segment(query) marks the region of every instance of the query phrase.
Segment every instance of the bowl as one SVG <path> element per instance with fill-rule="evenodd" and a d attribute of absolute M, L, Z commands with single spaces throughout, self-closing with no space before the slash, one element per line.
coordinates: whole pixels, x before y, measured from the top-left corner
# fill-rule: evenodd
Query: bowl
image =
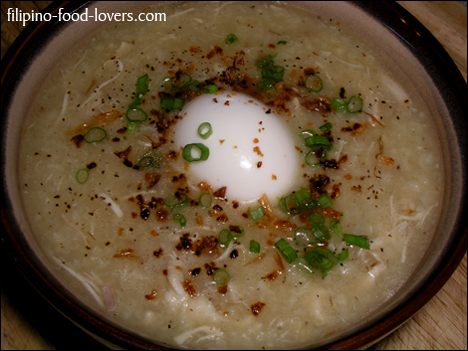
<path fill-rule="evenodd" d="M 381 44 L 381 49 L 396 57 L 394 61 L 422 91 L 427 100 L 427 104 L 434 110 L 444 146 L 444 156 L 447 161 L 447 186 L 442 219 L 437 228 L 446 234 L 436 236 L 424 260 L 413 277 L 390 301 L 386 308 L 373 318 L 370 324 L 321 348 L 360 348 L 370 345 L 397 328 L 421 308 L 442 287 L 462 258 L 466 250 L 466 218 L 462 217 L 466 210 L 466 130 L 466 85 L 454 63 L 433 36 L 409 14 L 397 5 L 366 3 L 343 4 L 337 8 L 323 3 L 315 4 L 302 3 L 298 6 L 316 6 L 325 13 L 332 13 L 334 18 L 345 24 L 358 23 L 356 31 L 366 33 L 370 41 Z M 40 293 L 67 317 L 103 342 L 125 348 L 158 348 L 143 339 L 106 321 L 94 311 L 88 308 L 68 290 L 44 263 L 43 256 L 24 214 L 24 205 L 20 199 L 16 162 L 23 120 L 32 100 L 47 73 L 67 51 L 71 50 L 82 38 L 96 30 L 101 23 L 74 22 L 70 23 L 49 21 L 36 24 L 27 28 L 2 61 L 2 115 L 5 127 L 2 132 L 2 222 L 6 230 L 2 234 L 2 241 L 7 251 L 20 270 Z M 79 12 L 83 8 L 67 3 L 56 3 L 44 12 L 55 13 L 61 8 L 69 12 Z M 122 12 L 128 7 L 138 5 L 98 4 L 85 5 L 104 8 L 111 12 Z"/>

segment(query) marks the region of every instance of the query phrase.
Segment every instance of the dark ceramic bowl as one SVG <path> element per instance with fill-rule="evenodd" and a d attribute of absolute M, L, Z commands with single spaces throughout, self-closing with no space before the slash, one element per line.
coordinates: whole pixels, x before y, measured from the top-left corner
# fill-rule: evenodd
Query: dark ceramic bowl
<path fill-rule="evenodd" d="M 350 26 L 383 52 L 395 66 L 395 70 L 406 77 L 422 95 L 433 114 L 434 121 L 439 130 L 446 170 L 445 195 L 442 214 L 432 243 L 424 259 L 411 278 L 384 306 L 374 313 L 366 323 L 355 326 L 344 338 L 320 347 L 342 349 L 363 348 L 381 339 L 396 329 L 414 314 L 438 292 L 456 268 L 466 252 L 467 138 L 466 114 L 467 108 L 466 83 L 452 60 L 435 38 L 413 17 L 399 5 L 379 2 L 334 3 L 296 2 L 297 6 L 316 8 L 325 16 L 330 16 L 344 26 Z M 152 349 L 158 347 L 114 324 L 90 309 L 71 293 L 43 262 L 44 255 L 34 239 L 34 235 L 28 223 L 19 191 L 17 162 L 20 137 L 25 116 L 35 95 L 48 73 L 66 53 L 77 45 L 80 40 L 99 28 L 100 22 L 60 22 L 52 20 L 48 22 L 34 23 L 26 28 L 2 60 L 1 107 L 2 128 L 1 139 L 2 188 L 1 211 L 2 223 L 5 229 L 2 233 L 2 243 L 16 265 L 33 286 L 54 306 L 72 321 L 106 344 L 126 348 L 139 348 Z M 89 3 L 82 5 L 75 3 L 65 2 L 52 5 L 44 11 L 53 15 L 61 8 L 66 12 L 81 11 L 85 6 L 99 7 L 100 11 L 113 12 L 122 12 L 142 4 L 126 2 Z"/>

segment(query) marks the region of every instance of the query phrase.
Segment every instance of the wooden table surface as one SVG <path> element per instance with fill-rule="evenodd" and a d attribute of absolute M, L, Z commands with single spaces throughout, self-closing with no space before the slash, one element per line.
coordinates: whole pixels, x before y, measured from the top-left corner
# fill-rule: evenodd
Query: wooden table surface
<path fill-rule="evenodd" d="M 34 349 L 101 349 L 105 348 L 75 326 L 53 308 L 34 291 L 25 280 L 19 278 L 15 268 L 1 255 L 2 276 L 1 283 L 1 350 Z M 461 264 L 450 279 L 434 298 L 403 326 L 389 336 L 370 348 L 377 350 L 444 349 L 467 350 L 467 258 L 466 253 Z M 467 7 L 459 1 L 442 1 L 426 2 L 399 2 L 425 25 L 443 45 L 454 60 L 466 80 L 467 74 Z M 27 13 L 37 12 L 45 8 L 51 2 L 47 1 L 1 1 L 1 58 L 23 28 L 21 23 L 8 21 L 6 15 L 8 8 L 18 8 Z"/>

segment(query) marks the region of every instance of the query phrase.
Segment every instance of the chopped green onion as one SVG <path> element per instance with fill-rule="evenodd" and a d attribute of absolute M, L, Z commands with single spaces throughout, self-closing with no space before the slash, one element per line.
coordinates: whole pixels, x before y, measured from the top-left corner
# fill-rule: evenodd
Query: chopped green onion
<path fill-rule="evenodd" d="M 306 228 L 297 228 L 295 232 L 295 240 L 298 245 L 303 246 L 310 246 L 317 241 L 316 240 L 316 239 L 311 230 L 310 230 Z"/>
<path fill-rule="evenodd" d="M 339 98 L 334 98 L 331 103 L 331 107 L 335 108 L 337 110 L 341 110 L 345 108 L 347 103 L 343 99 Z"/>
<path fill-rule="evenodd" d="M 227 247 L 229 244 L 232 239 L 233 241 L 233 238 L 230 231 L 226 229 L 222 229 L 218 236 L 218 241 L 222 247 Z"/>
<path fill-rule="evenodd" d="M 230 225 L 229 227 L 231 235 L 232 235 L 233 240 L 237 240 L 242 237 L 244 236 L 244 229 L 240 226 Z"/>
<path fill-rule="evenodd" d="M 303 188 L 302 189 L 298 191 L 293 194 L 297 201 L 300 202 L 304 201 L 310 198 L 311 197 L 307 189 Z"/>
<path fill-rule="evenodd" d="M 314 151 L 316 151 L 320 149 L 320 148 L 324 148 L 325 150 L 330 151 L 331 150 L 333 146 L 330 141 L 326 136 L 321 136 L 315 135 L 317 136 L 311 136 L 306 138 L 305 141 L 306 146 L 310 148 Z"/>
<path fill-rule="evenodd" d="M 281 198 L 280 201 L 280 207 L 285 213 L 295 215 L 301 213 L 301 207 L 299 202 L 296 197 L 292 194 Z"/>
<path fill-rule="evenodd" d="M 313 267 L 309 264 L 307 262 L 303 257 L 298 257 L 294 262 L 294 264 L 300 271 L 304 270 L 309 273 L 313 273 L 314 271 Z"/>
<path fill-rule="evenodd" d="M 147 93 L 149 86 L 149 78 L 147 74 L 144 74 L 146 75 L 140 77 L 137 79 L 136 88 L 136 97 L 134 101 L 129 105 L 129 108 L 132 109 L 140 105 L 142 101 L 143 96 Z"/>
<path fill-rule="evenodd" d="M 332 129 L 333 125 L 332 123 L 328 122 L 318 128 L 323 132 L 326 132 Z"/>
<path fill-rule="evenodd" d="M 83 184 L 86 183 L 89 177 L 89 171 L 86 169 L 81 169 L 77 171 L 76 175 L 76 179 L 79 184 Z"/>
<path fill-rule="evenodd" d="M 225 42 L 228 46 L 229 45 L 236 43 L 238 40 L 237 36 L 233 34 L 228 34 L 226 38 L 225 37 Z"/>
<path fill-rule="evenodd" d="M 339 261 L 343 261 L 347 259 L 349 255 L 349 250 L 347 249 L 343 251 L 337 256 L 337 257 Z"/>
<path fill-rule="evenodd" d="M 320 241 L 322 241 L 325 239 L 330 239 L 331 237 L 330 233 L 328 229 L 324 224 L 320 223 L 315 223 L 311 229 L 312 234 Z"/>
<path fill-rule="evenodd" d="M 317 202 L 315 199 L 311 198 L 307 201 L 305 201 L 300 204 L 301 212 L 303 212 L 314 208 L 317 206 Z"/>
<path fill-rule="evenodd" d="M 126 133 L 131 135 L 136 133 L 139 129 L 140 127 L 140 123 L 138 122 L 131 122 L 125 127 L 127 128 Z"/>
<path fill-rule="evenodd" d="M 274 60 L 275 56 L 276 58 L 277 53 L 273 54 L 271 54 L 267 56 L 257 63 L 257 67 L 262 68 L 264 68 L 272 64 Z"/>
<path fill-rule="evenodd" d="M 213 281 L 219 286 L 223 286 L 227 285 L 230 279 L 230 275 L 229 274 L 226 270 L 222 269 L 218 269 L 214 272 L 213 277 Z"/>
<path fill-rule="evenodd" d="M 346 108 L 349 113 L 355 113 L 361 111 L 363 106 L 363 101 L 358 95 L 354 95 L 349 99 L 347 105 L 346 103 Z"/>
<path fill-rule="evenodd" d="M 315 167 L 320 165 L 320 160 L 324 158 L 318 159 L 315 154 L 316 154 L 316 151 L 312 150 L 308 152 L 305 157 L 305 161 L 308 166 Z M 325 154 L 326 156 L 326 151 Z"/>
<path fill-rule="evenodd" d="M 172 84 L 176 89 L 180 89 L 189 86 L 192 80 L 192 77 L 189 75 L 185 73 L 178 72 L 172 80 Z"/>
<path fill-rule="evenodd" d="M 198 134 L 201 138 L 206 139 L 211 135 L 213 131 L 210 123 L 209 122 L 205 122 L 201 124 L 200 125 L 198 128 Z"/>
<path fill-rule="evenodd" d="M 204 161 L 208 159 L 209 155 L 209 148 L 204 145 L 200 143 L 193 143 L 191 144 L 187 144 L 184 148 L 182 154 L 184 159 L 189 162 L 200 161 Z M 194 154 L 194 153 L 199 153 L 195 155 Z M 191 151 L 194 150 L 194 152 Z"/>
<path fill-rule="evenodd" d="M 146 120 L 147 118 L 147 114 L 141 109 L 137 107 L 133 108 L 129 108 L 126 113 L 126 117 L 129 122 L 133 122 L 140 123 Z"/>
<path fill-rule="evenodd" d="M 275 246 L 288 263 L 290 263 L 294 261 L 298 256 L 296 251 L 290 245 L 285 239 L 281 239 L 275 243 Z"/>
<path fill-rule="evenodd" d="M 276 66 L 270 66 L 263 70 L 262 71 L 262 79 L 272 79 L 276 81 L 283 81 L 284 69 L 284 67 L 275 65 Z"/>
<path fill-rule="evenodd" d="M 260 253 L 260 244 L 254 240 L 252 240 L 251 239 L 249 248 L 250 252 L 258 254 Z"/>
<path fill-rule="evenodd" d="M 323 83 L 320 77 L 319 77 L 315 75 L 310 75 L 306 78 L 305 82 L 305 86 L 309 91 L 318 92 L 322 90 L 323 88 Z"/>
<path fill-rule="evenodd" d="M 343 234 L 344 234 L 340 226 L 339 225 L 340 222 L 337 220 L 335 219 L 330 222 L 330 230 L 333 234 L 338 236 L 342 238 L 343 238 Z"/>
<path fill-rule="evenodd" d="M 163 79 L 162 83 L 162 87 L 167 91 L 171 90 L 173 88 L 172 79 L 171 77 L 167 77 Z"/>
<path fill-rule="evenodd" d="M 271 87 L 267 87 L 264 92 L 267 98 L 269 99 L 273 98 L 277 96 L 278 92 L 275 86 L 269 86 Z"/>
<path fill-rule="evenodd" d="M 197 80 L 192 79 L 190 82 L 184 85 L 184 88 L 191 90 L 198 91 L 200 87 L 201 84 L 202 83 Z"/>
<path fill-rule="evenodd" d="M 204 92 L 207 94 L 213 94 L 219 91 L 218 90 L 218 89 L 216 85 L 208 85 L 204 87 Z"/>
<path fill-rule="evenodd" d="M 349 234 L 343 234 L 344 240 L 347 244 L 360 247 L 366 249 L 370 250 L 370 246 L 369 239 L 362 236 L 353 235 Z"/>
<path fill-rule="evenodd" d="M 324 224 L 325 222 L 325 217 L 323 215 L 313 212 L 308 218 L 309 222 L 314 223 L 314 224 L 319 223 Z"/>
<path fill-rule="evenodd" d="M 179 214 L 174 214 L 173 219 L 174 222 L 179 223 L 182 228 L 186 226 L 187 222 L 185 217 L 183 215 Z"/>
<path fill-rule="evenodd" d="M 181 108 L 183 104 L 184 100 L 180 98 L 161 98 L 161 103 L 160 101 L 161 107 L 162 109 L 170 111 L 172 110 L 176 110 Z"/>
<path fill-rule="evenodd" d="M 286 45 L 287 43 L 287 41 L 283 40 L 279 40 L 281 41 L 278 41 L 277 45 Z"/>
<path fill-rule="evenodd" d="M 103 128 L 99 127 L 94 127 L 90 129 L 84 134 L 84 140 L 88 143 L 95 143 L 103 141 L 107 136 L 107 133 Z"/>
<path fill-rule="evenodd" d="M 249 213 L 249 217 L 254 221 L 256 221 L 260 219 L 265 216 L 264 208 L 261 206 L 256 209 L 252 211 Z"/>
<path fill-rule="evenodd" d="M 171 209 L 172 210 L 179 210 L 181 209 L 189 206 L 189 201 L 188 196 L 184 193 L 176 193 L 176 195 L 172 195 L 167 196 L 164 200 L 165 205 Z"/>
<path fill-rule="evenodd" d="M 331 207 L 333 204 L 329 197 L 325 194 L 322 194 L 318 200 L 318 205 L 323 208 Z"/>
<path fill-rule="evenodd" d="M 257 83 L 257 85 L 256 86 L 258 90 L 264 90 L 265 88 L 269 88 L 274 86 L 274 84 L 271 80 L 267 79 Z"/>
<path fill-rule="evenodd" d="M 212 198 L 210 194 L 206 193 L 202 193 L 204 194 L 201 194 L 198 200 L 199 203 L 202 208 L 206 208 L 210 207 L 212 202 Z"/>
<path fill-rule="evenodd" d="M 153 149 L 150 149 L 150 150 L 146 152 L 140 160 L 139 159 L 138 166 L 141 168 L 148 168 L 150 167 L 159 168 L 162 160 L 162 156 L 161 152 L 158 151 Z"/>
<path fill-rule="evenodd" d="M 330 250 L 326 249 L 321 249 L 320 247 L 316 247 L 304 255 L 304 258 L 309 265 L 316 269 L 320 270 L 323 276 L 327 276 L 327 271 L 333 267 L 334 263 L 330 258 L 334 258 L 333 254 Z"/>

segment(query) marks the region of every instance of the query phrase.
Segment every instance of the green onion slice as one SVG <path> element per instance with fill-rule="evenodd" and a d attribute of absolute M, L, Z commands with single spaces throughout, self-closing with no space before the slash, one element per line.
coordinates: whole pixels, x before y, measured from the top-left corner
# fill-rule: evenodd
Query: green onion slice
<path fill-rule="evenodd" d="M 198 201 L 201 207 L 203 208 L 207 208 L 211 206 L 212 201 L 212 197 L 210 194 L 206 193 L 202 193 L 199 197 Z"/>
<path fill-rule="evenodd" d="M 184 193 L 180 193 L 178 192 L 174 195 L 172 194 L 166 197 L 164 200 L 165 205 L 171 209 L 172 210 L 179 210 L 181 209 L 189 206 L 189 201 L 188 196 Z"/>
<path fill-rule="evenodd" d="M 236 43 L 238 40 L 237 36 L 231 33 L 230 35 L 229 33 L 225 39 L 225 43 L 228 45 L 230 45 Z"/>
<path fill-rule="evenodd" d="M 298 191 L 293 194 L 296 199 L 298 202 L 302 202 L 311 198 L 311 197 L 307 189 L 303 188 L 302 189 Z"/>
<path fill-rule="evenodd" d="M 162 83 L 162 87 L 167 91 L 171 90 L 173 86 L 172 82 L 172 78 L 171 77 L 167 77 L 163 79 Z"/>
<path fill-rule="evenodd" d="M 330 239 L 331 237 L 330 233 L 327 227 L 322 223 L 315 223 L 311 229 L 312 234 L 318 239 L 316 240 L 322 241 L 325 239 Z"/>
<path fill-rule="evenodd" d="M 275 243 L 275 246 L 288 263 L 290 263 L 294 261 L 298 256 L 296 251 L 290 245 L 285 239 L 281 239 Z"/>
<path fill-rule="evenodd" d="M 347 103 L 343 99 L 339 98 L 334 98 L 331 103 L 331 107 L 335 108 L 337 110 L 341 110 L 345 108 Z"/>
<path fill-rule="evenodd" d="M 264 90 L 265 88 L 269 88 L 274 86 L 274 84 L 271 80 L 267 79 L 257 83 L 257 85 L 256 86 L 258 90 Z"/>
<path fill-rule="evenodd" d="M 213 281 L 219 286 L 223 286 L 227 285 L 230 279 L 230 275 L 229 274 L 226 270 L 222 269 L 218 269 L 214 272 L 213 277 Z"/>
<path fill-rule="evenodd" d="M 333 204 L 331 200 L 326 194 L 322 194 L 318 200 L 318 205 L 323 208 L 331 207 Z"/>
<path fill-rule="evenodd" d="M 173 219 L 173 220 L 175 223 L 179 223 L 182 228 L 186 226 L 187 222 L 185 217 L 183 215 L 179 214 L 174 214 Z"/>
<path fill-rule="evenodd" d="M 142 101 L 143 96 L 146 94 L 149 88 L 149 78 L 147 74 L 144 74 L 146 75 L 140 77 L 137 79 L 136 88 L 136 97 L 134 101 L 129 105 L 129 108 L 134 108 L 140 105 Z"/>
<path fill-rule="evenodd" d="M 218 89 L 216 85 L 208 85 L 204 87 L 204 92 L 207 94 L 213 94 L 219 91 L 218 90 Z"/>
<path fill-rule="evenodd" d="M 287 43 L 287 41 L 283 40 L 281 40 L 277 42 L 277 45 L 286 45 Z"/>
<path fill-rule="evenodd" d="M 269 66 L 268 69 L 262 70 L 262 79 L 272 79 L 276 81 L 283 81 L 284 69 L 284 67 L 280 66 L 271 66 L 271 69 Z"/>
<path fill-rule="evenodd" d="M 158 150 L 151 149 L 143 155 L 143 157 L 139 160 L 138 165 L 141 168 L 159 168 L 162 160 L 162 156 L 161 152 L 157 151 Z"/>
<path fill-rule="evenodd" d="M 363 100 L 358 95 L 354 95 L 349 99 L 347 105 L 346 103 L 346 108 L 349 113 L 355 113 L 361 111 L 363 106 Z"/>
<path fill-rule="evenodd" d="M 316 92 L 320 92 L 323 88 L 323 83 L 320 77 L 319 77 L 315 75 L 310 75 L 306 78 L 305 83 L 305 87 L 310 91 Z"/>
<path fill-rule="evenodd" d="M 347 259 L 349 255 L 349 250 L 347 249 L 343 251 L 337 256 L 337 257 L 339 261 L 343 261 Z"/>
<path fill-rule="evenodd" d="M 208 122 L 204 122 L 203 124 L 202 122 L 198 128 L 198 134 L 201 138 L 206 139 L 213 133 L 212 127 L 210 123 Z"/>
<path fill-rule="evenodd" d="M 243 227 L 239 226 L 231 225 L 230 224 L 229 229 L 233 240 L 237 240 L 242 237 L 244 236 L 244 231 Z"/>
<path fill-rule="evenodd" d="M 95 143 L 103 141 L 107 136 L 107 133 L 103 128 L 99 127 L 94 127 L 90 129 L 84 134 L 84 140 L 88 143 Z"/>
<path fill-rule="evenodd" d="M 316 242 L 316 239 L 311 230 L 310 230 L 306 228 L 297 228 L 295 232 L 295 240 L 298 245 L 301 246 L 305 247 L 310 246 Z"/>
<path fill-rule="evenodd" d="M 147 118 L 147 114 L 141 109 L 137 107 L 133 108 L 129 108 L 126 113 L 126 117 L 129 122 L 134 122 L 139 123 L 144 122 Z"/>
<path fill-rule="evenodd" d="M 249 248 L 250 252 L 258 254 L 260 253 L 260 244 L 254 240 L 252 240 L 251 239 Z"/>
<path fill-rule="evenodd" d="M 86 183 L 89 177 L 89 171 L 86 169 L 81 169 L 77 171 L 76 176 L 75 176 L 77 181 L 79 184 L 83 184 Z"/>
<path fill-rule="evenodd" d="M 299 202 L 296 197 L 292 194 L 281 198 L 279 203 L 281 208 L 283 212 L 288 213 L 286 214 L 296 215 L 301 213 L 301 207 Z"/>
<path fill-rule="evenodd" d="M 311 150 L 306 154 L 305 158 L 305 162 L 308 166 L 315 167 L 319 166 L 320 164 L 320 160 L 326 158 L 326 150 L 325 153 L 325 157 L 320 158 L 322 159 L 317 159 L 319 158 L 315 156 L 316 152 L 317 151 Z"/>
<path fill-rule="evenodd" d="M 161 98 L 160 104 L 162 109 L 169 111 L 180 109 L 181 109 L 184 101 L 182 98 Z"/>
<path fill-rule="evenodd" d="M 127 128 L 126 133 L 130 135 L 134 134 L 138 131 L 140 127 L 140 123 L 138 122 L 131 122 L 125 127 Z"/>
<path fill-rule="evenodd" d="M 178 72 L 172 80 L 172 84 L 176 89 L 180 89 L 190 85 L 192 78 L 191 76 L 185 73 L 182 73 Z"/>
<path fill-rule="evenodd" d="M 230 231 L 226 229 L 222 229 L 218 236 L 218 242 L 220 243 L 221 247 L 227 247 L 229 244 L 233 239 L 233 238 Z"/>
<path fill-rule="evenodd" d="M 277 96 L 278 92 L 275 86 L 269 86 L 271 87 L 267 87 L 264 92 L 267 98 L 269 99 L 273 98 Z"/>
<path fill-rule="evenodd" d="M 313 212 L 308 218 L 309 222 L 314 223 L 314 224 L 319 223 L 324 224 L 325 222 L 325 217 L 323 215 Z"/>
<path fill-rule="evenodd" d="M 265 215 L 264 208 L 261 206 L 256 209 L 252 211 L 249 214 L 249 218 L 250 216 L 251 220 L 256 221 L 264 217 Z"/>
<path fill-rule="evenodd" d="M 257 63 L 257 67 L 262 68 L 264 68 L 271 65 L 273 63 L 275 56 L 276 58 L 277 53 L 273 54 L 271 54 L 265 57 Z"/>
<path fill-rule="evenodd" d="M 343 234 L 344 234 L 339 224 L 340 222 L 337 220 L 335 219 L 331 221 L 329 226 L 330 230 L 333 234 L 338 236 L 342 238 L 343 238 Z"/>
<path fill-rule="evenodd" d="M 333 125 L 332 123 L 328 122 L 326 123 L 319 127 L 319 128 L 322 132 L 326 132 L 332 129 Z"/>
<path fill-rule="evenodd" d="M 333 147 L 329 139 L 325 136 L 315 135 L 317 136 L 314 136 L 306 137 L 305 141 L 305 145 L 310 148 L 314 151 L 318 151 L 320 148 L 324 148 L 325 150 L 330 151 Z"/>
<path fill-rule="evenodd" d="M 370 250 L 370 246 L 369 239 L 362 236 L 347 234 L 343 234 L 344 240 L 347 244 L 360 247 L 366 249 Z"/>
<path fill-rule="evenodd" d="M 204 161 L 208 159 L 209 155 L 209 148 L 204 145 L 200 143 L 193 143 L 191 144 L 187 144 L 184 148 L 182 154 L 184 159 L 189 162 L 200 161 Z"/>

